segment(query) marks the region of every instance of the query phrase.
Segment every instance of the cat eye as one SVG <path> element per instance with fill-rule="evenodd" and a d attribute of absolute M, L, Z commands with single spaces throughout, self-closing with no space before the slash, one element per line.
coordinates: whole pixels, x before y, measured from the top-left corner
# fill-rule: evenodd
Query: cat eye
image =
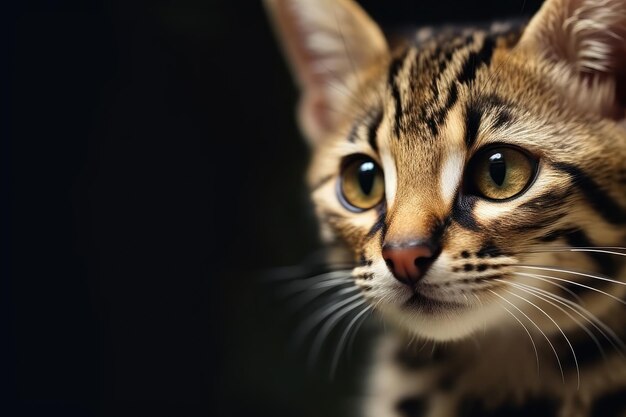
<path fill-rule="evenodd" d="M 342 165 L 340 181 L 338 183 L 338 196 L 340 201 L 344 207 L 351 211 L 358 212 L 364 211 L 372 208 L 380 203 L 384 196 L 384 182 L 383 171 L 374 160 L 365 155 L 357 155 L 347 159 Z"/>
<path fill-rule="evenodd" d="M 537 161 L 524 151 L 517 148 L 505 146 L 487 148 L 475 156 L 469 164 L 469 180 L 468 187 L 471 193 L 492 200 L 506 200 L 517 196 L 526 190 L 534 179 L 537 168 Z"/>

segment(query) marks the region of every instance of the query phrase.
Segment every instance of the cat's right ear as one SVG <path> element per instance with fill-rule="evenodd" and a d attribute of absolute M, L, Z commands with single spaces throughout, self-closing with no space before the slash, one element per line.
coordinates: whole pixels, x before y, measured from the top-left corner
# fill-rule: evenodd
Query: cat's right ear
<path fill-rule="evenodd" d="M 619 120 L 626 118 L 626 0 L 546 0 L 540 10 L 530 22 L 517 46 L 519 50 L 541 59 L 541 65 L 547 69 L 547 76 L 569 96 L 571 103 L 586 112 L 592 112 L 607 117 Z"/>
<path fill-rule="evenodd" d="M 311 143 L 315 143 L 336 129 L 345 113 L 344 107 L 354 94 L 352 90 L 359 79 L 359 75 L 376 65 L 387 60 L 389 54 L 387 43 L 380 29 L 353 0 L 264 0 L 272 18 L 277 34 L 281 41 L 293 74 L 302 94 L 299 111 L 299 120 L 301 128 Z"/>

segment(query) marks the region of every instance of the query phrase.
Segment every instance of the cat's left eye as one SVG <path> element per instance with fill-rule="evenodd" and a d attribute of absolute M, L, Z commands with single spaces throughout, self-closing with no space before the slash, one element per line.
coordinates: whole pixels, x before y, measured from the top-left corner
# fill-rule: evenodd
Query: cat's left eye
<path fill-rule="evenodd" d="M 341 203 L 350 211 L 359 212 L 367 210 L 372 208 L 380 203 L 384 196 L 384 182 L 383 171 L 376 162 L 366 155 L 354 155 L 344 162 L 341 172 L 341 176 L 338 185 L 338 196 Z"/>
<path fill-rule="evenodd" d="M 502 146 L 498 147 L 491 147 L 477 154 L 470 162 L 468 169 L 468 187 L 470 193 L 492 200 L 506 200 L 517 196 L 524 192 L 534 180 L 537 168 L 537 161 L 523 150 L 513 147 Z"/>

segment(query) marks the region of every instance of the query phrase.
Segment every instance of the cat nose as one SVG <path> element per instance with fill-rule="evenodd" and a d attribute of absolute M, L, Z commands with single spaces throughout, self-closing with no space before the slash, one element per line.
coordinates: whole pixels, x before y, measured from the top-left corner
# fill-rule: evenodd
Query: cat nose
<path fill-rule="evenodd" d="M 438 254 L 431 245 L 420 243 L 414 244 L 397 245 L 389 244 L 383 246 L 382 255 L 389 269 L 397 280 L 406 285 L 413 286 L 423 277 L 436 258 Z"/>

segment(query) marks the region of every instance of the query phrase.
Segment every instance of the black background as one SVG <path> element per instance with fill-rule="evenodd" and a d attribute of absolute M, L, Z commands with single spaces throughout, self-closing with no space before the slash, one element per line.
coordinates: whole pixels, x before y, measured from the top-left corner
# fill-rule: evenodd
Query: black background
<path fill-rule="evenodd" d="M 2 5 L 3 48 L 2 113 L 2 224 L 1 351 L 3 362 L 2 416 L 345 416 L 358 396 L 358 382 L 362 376 L 359 358 L 341 368 L 336 382 L 328 382 L 326 368 L 307 374 L 303 354 L 289 353 L 286 344 L 293 327 L 286 310 L 258 282 L 258 270 L 297 263 L 317 247 L 316 230 L 302 183 L 308 154 L 294 124 L 295 91 L 259 1 L 190 0 L 142 2 L 130 1 L 48 1 Z M 360 2 L 384 27 L 405 26 L 527 15 L 535 11 L 540 1 L 384 1 Z M 367 340 L 360 339 L 360 349 L 367 350 Z"/>

